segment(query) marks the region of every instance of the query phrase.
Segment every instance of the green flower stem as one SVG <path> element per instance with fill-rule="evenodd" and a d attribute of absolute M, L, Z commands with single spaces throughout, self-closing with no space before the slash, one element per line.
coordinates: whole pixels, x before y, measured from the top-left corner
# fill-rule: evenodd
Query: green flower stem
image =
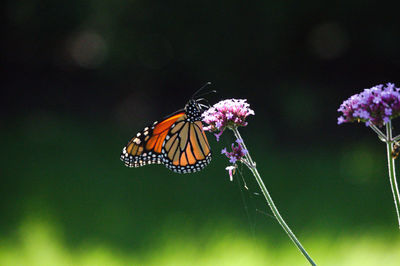
<path fill-rule="evenodd" d="M 388 163 L 389 177 L 392 191 L 394 199 L 395 207 L 397 215 L 399 226 L 400 229 L 400 216 L 399 212 L 400 200 L 400 195 L 397 184 L 395 170 L 395 160 L 392 155 L 393 145 L 392 132 L 391 121 L 389 121 L 386 125 L 386 136 L 388 140 L 387 143 L 387 153 Z"/>
<path fill-rule="evenodd" d="M 262 179 L 256 167 L 256 165 L 252 159 L 239 132 L 235 126 L 233 129 L 232 129 L 237 139 L 241 141 L 243 148 L 247 150 L 245 157 L 249 164 L 246 164 L 250 170 L 253 174 L 269 206 L 277 220 L 281 226 L 285 231 L 289 237 L 305 257 L 311 265 L 316 265 L 296 237 L 284 220 L 281 216 L 270 195 L 262 180 Z"/>
<path fill-rule="evenodd" d="M 396 142 L 400 140 L 400 135 L 397 136 L 392 139 L 393 142 Z"/>
<path fill-rule="evenodd" d="M 387 138 L 381 130 L 376 126 L 372 124 L 370 126 L 371 130 L 372 129 L 376 132 L 378 136 L 381 141 L 386 142 L 388 141 Z"/>

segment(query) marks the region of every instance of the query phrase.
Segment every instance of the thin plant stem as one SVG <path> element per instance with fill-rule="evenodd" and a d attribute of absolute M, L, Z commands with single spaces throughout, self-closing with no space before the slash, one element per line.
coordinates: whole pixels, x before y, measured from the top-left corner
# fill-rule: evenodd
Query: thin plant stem
<path fill-rule="evenodd" d="M 394 159 L 392 154 L 393 148 L 392 129 L 391 125 L 391 121 L 389 121 L 386 125 L 386 136 L 388 140 L 387 143 L 387 155 L 388 163 L 389 177 L 392 191 L 394 199 L 395 207 L 397 215 L 399 227 L 400 230 L 400 216 L 399 212 L 400 202 L 400 194 L 398 189 L 395 171 L 395 159 Z"/>
<path fill-rule="evenodd" d="M 396 142 L 400 140 L 400 135 L 397 136 L 393 138 L 393 142 Z"/>
<path fill-rule="evenodd" d="M 247 166 L 248 166 L 250 170 L 253 174 L 269 206 L 275 217 L 281 226 L 293 242 L 301 252 L 311 265 L 316 265 L 315 263 L 303 247 L 289 227 L 284 220 L 280 214 L 271 197 L 256 167 L 256 165 L 252 159 L 240 134 L 236 127 L 232 129 L 237 139 L 241 141 L 243 148 L 247 150 L 245 157 L 248 162 Z"/>
<path fill-rule="evenodd" d="M 387 136 L 385 136 L 383 132 L 376 126 L 372 124 L 370 125 L 371 129 L 377 133 L 380 140 L 384 142 L 385 142 L 389 141 L 387 140 Z"/>

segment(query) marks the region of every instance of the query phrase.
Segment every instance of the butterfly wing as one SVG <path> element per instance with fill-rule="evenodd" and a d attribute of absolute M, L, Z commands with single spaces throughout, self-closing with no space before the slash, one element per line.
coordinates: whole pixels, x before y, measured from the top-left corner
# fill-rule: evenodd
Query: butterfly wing
<path fill-rule="evenodd" d="M 152 127 L 147 127 L 128 142 L 121 154 L 121 160 L 129 167 L 138 167 L 150 164 L 163 164 L 169 169 L 178 173 L 190 173 L 199 171 L 211 162 L 211 150 L 206 136 L 204 132 L 202 123 L 199 121 L 189 121 L 186 114 L 183 111 L 167 118 L 160 122 L 155 122 Z"/>
<path fill-rule="evenodd" d="M 186 116 L 184 112 L 180 112 L 166 118 L 160 122 L 156 122 L 151 126 L 145 128 L 129 141 L 127 145 L 123 148 L 120 159 L 124 162 L 126 166 L 131 167 L 138 167 L 143 166 L 149 164 L 160 164 L 164 162 L 163 148 L 163 144 L 166 137 L 173 124 L 178 120 L 182 120 Z"/>
<path fill-rule="evenodd" d="M 199 171 L 211 162 L 211 152 L 209 144 L 203 129 L 203 124 L 199 121 L 192 122 L 185 119 L 181 119 L 175 123 L 167 135 L 164 147 L 164 159 L 163 161 L 167 168 L 178 173 L 190 173 Z"/>
<path fill-rule="evenodd" d="M 397 159 L 400 154 L 400 142 L 395 142 L 393 146 L 392 155 L 394 159 Z"/>

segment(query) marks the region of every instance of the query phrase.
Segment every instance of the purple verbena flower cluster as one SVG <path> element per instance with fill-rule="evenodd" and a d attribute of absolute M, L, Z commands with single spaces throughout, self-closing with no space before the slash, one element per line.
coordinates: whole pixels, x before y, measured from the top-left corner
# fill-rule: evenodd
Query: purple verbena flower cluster
<path fill-rule="evenodd" d="M 349 122 L 362 121 L 368 126 L 372 124 L 378 126 L 382 126 L 394 118 L 400 115 L 400 89 L 395 87 L 395 85 L 391 83 L 387 83 L 386 86 L 381 84 L 365 90 L 358 94 L 352 96 L 341 104 L 341 105 L 337 112 L 342 112 L 342 116 L 338 117 L 338 124 Z"/>
<path fill-rule="evenodd" d="M 229 159 L 229 162 L 233 164 L 235 164 L 238 160 L 239 162 L 244 155 L 248 152 L 247 150 L 243 148 L 241 144 L 243 142 L 240 140 L 236 140 L 236 143 L 239 145 L 235 146 L 233 142 L 232 145 L 232 152 L 228 152 L 226 148 L 224 148 L 221 152 L 221 154 L 225 154 Z"/>
<path fill-rule="evenodd" d="M 215 104 L 202 114 L 203 121 L 210 126 L 205 127 L 204 130 L 218 132 L 218 134 L 215 134 L 217 141 L 223 132 L 226 127 L 233 128 L 239 126 L 246 126 L 247 122 L 245 121 L 247 116 L 255 114 L 248 103 L 246 99 L 228 99 L 219 102 Z"/>

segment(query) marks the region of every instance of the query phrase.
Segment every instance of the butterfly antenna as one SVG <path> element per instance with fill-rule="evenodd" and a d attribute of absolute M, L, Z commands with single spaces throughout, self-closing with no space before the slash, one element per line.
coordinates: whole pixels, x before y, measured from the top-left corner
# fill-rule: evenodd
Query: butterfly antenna
<path fill-rule="evenodd" d="M 200 92 L 208 86 L 211 85 L 211 82 L 208 82 L 206 83 L 192 95 L 191 99 L 192 99 L 197 96 L 199 92 Z"/>
<path fill-rule="evenodd" d="M 202 94 L 198 95 L 198 97 L 204 96 L 208 94 L 214 93 L 218 92 L 215 90 L 211 90 L 213 91 L 209 91 Z"/>

